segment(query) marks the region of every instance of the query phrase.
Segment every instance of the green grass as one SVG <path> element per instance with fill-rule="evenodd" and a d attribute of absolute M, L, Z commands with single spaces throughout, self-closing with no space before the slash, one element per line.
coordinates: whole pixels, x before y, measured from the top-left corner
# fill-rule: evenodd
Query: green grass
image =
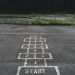
<path fill-rule="evenodd" d="M 53 20 L 55 19 L 51 20 L 47 20 L 37 19 L 31 22 L 33 23 L 30 24 L 35 25 L 74 25 L 75 23 L 75 22 L 70 21 L 66 20 Z"/>
<path fill-rule="evenodd" d="M 75 25 L 75 22 L 68 19 L 73 18 L 74 18 L 74 15 L 70 14 L 72 15 L 68 14 L 65 14 L 65 19 L 63 20 L 57 19 L 57 18 L 54 14 L 52 20 L 51 17 L 47 17 L 43 15 L 37 14 L 23 15 L 13 15 L 7 14 L 9 15 L 4 14 L 6 15 L 0 15 L 0 24 L 14 24 L 18 25 L 16 24 L 23 25 Z M 47 18 L 48 18 L 48 19 L 47 20 Z"/>

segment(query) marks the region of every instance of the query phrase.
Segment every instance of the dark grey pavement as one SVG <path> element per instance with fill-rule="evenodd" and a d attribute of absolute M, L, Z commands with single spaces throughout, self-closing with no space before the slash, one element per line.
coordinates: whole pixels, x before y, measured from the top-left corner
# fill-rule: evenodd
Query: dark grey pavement
<path fill-rule="evenodd" d="M 21 66 L 23 66 L 23 61 L 17 59 L 18 55 L 19 51 L 20 53 L 22 42 L 23 44 L 23 40 L 25 37 L 34 36 L 41 36 L 45 38 L 46 38 L 48 47 L 50 47 L 47 49 L 51 52 L 54 59 L 52 60 L 47 60 L 48 66 L 59 66 L 60 75 L 75 75 L 75 27 L 73 26 L 31 26 L 15 25 L 0 25 L 0 75 L 16 75 L 18 67 Z M 22 73 L 19 75 L 57 75 L 54 70 L 46 68 L 47 72 L 44 74 L 22 74 Z M 40 65 L 42 63 L 41 61 Z"/>

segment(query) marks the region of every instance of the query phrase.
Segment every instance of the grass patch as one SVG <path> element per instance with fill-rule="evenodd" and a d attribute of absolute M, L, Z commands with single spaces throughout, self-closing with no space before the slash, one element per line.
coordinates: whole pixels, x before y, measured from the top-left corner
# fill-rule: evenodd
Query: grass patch
<path fill-rule="evenodd" d="M 31 22 L 32 25 L 74 25 L 75 23 L 75 22 L 70 21 L 66 20 L 54 20 L 56 19 L 50 20 L 41 19 L 37 19 Z"/>
<path fill-rule="evenodd" d="M 0 15 L 0 24 L 16 24 L 16 25 L 19 24 L 19 25 L 75 25 L 75 22 L 69 19 L 74 18 L 74 16 L 69 14 L 64 16 L 64 18 L 63 17 L 60 17 L 60 15 L 57 16 L 57 15 L 38 15 L 38 14 L 30 14 L 30 15 L 10 15 L 9 13 L 8 15 Z M 62 19 L 61 19 L 62 18 Z"/>

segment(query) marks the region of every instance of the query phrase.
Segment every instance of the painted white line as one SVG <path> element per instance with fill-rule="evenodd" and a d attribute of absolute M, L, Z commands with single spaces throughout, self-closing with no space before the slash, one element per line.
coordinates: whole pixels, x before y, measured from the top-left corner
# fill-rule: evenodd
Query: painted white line
<path fill-rule="evenodd" d="M 46 49 L 48 49 L 48 45 L 46 43 Z"/>
<path fill-rule="evenodd" d="M 34 38 L 35 40 L 35 42 L 34 47 L 36 51 L 36 38 Z"/>
<path fill-rule="evenodd" d="M 43 45 L 42 47 L 43 43 L 41 40 L 42 39 L 40 39 L 42 51 L 43 55 L 41 56 L 44 57 L 44 52 L 45 54 L 44 50 Z"/>
<path fill-rule="evenodd" d="M 50 58 L 17 58 L 21 60 L 30 59 L 52 59 Z"/>
<path fill-rule="evenodd" d="M 43 46 L 41 47 L 42 49 L 42 53 L 45 54 Z"/>
<path fill-rule="evenodd" d="M 56 71 L 57 75 L 61 75 L 60 74 L 58 67 L 59 66 L 55 66 Z"/>
<path fill-rule="evenodd" d="M 22 53 L 19 53 L 18 58 L 16 59 L 20 59 Z"/>
<path fill-rule="evenodd" d="M 52 54 L 50 52 L 49 55 L 50 59 L 53 59 Z"/>
<path fill-rule="evenodd" d="M 46 67 L 47 65 L 46 59 L 45 58 L 44 61 Z"/>
<path fill-rule="evenodd" d="M 42 56 L 43 58 L 45 53 L 43 47 L 42 48 Z"/>
<path fill-rule="evenodd" d="M 20 49 L 22 50 L 27 49 L 25 46 L 24 48 Z M 34 47 L 29 47 L 29 49 L 34 49 Z M 41 49 L 41 47 L 37 47 L 36 49 Z M 43 48 L 46 49 L 48 48 Z"/>
<path fill-rule="evenodd" d="M 27 63 L 27 59 L 25 59 L 24 65 L 25 67 Z"/>
<path fill-rule="evenodd" d="M 26 37 L 23 41 L 24 43 L 26 41 Z"/>
<path fill-rule="evenodd" d="M 35 64 L 36 66 L 37 62 L 35 59 Z"/>
<path fill-rule="evenodd" d="M 31 67 L 35 68 L 34 67 L 40 68 L 38 67 L 46 68 L 44 67 L 53 68 L 57 68 L 59 66 L 25 66 L 27 67 L 23 66 L 18 66 L 22 68 L 26 67 L 24 68 L 28 67 L 26 68 Z"/>
<path fill-rule="evenodd" d="M 43 45 L 41 46 L 45 45 L 46 46 L 48 44 L 35 44 L 37 45 L 41 45 L 39 46 Z M 25 46 L 26 45 L 30 45 L 28 44 L 22 44 Z M 36 45 L 34 44 L 29 44 L 32 45 Z M 32 41 L 27 41 L 30 42 Z M 35 42 L 34 41 L 34 43 L 35 43 Z"/>
<path fill-rule="evenodd" d="M 30 56 L 29 55 L 28 52 L 29 54 L 29 49 L 28 47 L 26 57 Z"/>
<path fill-rule="evenodd" d="M 51 53 L 43 53 L 46 54 L 50 54 L 51 56 Z M 28 54 L 26 53 L 19 53 L 22 54 Z M 37 54 L 41 54 L 39 51 Z M 27 53 L 30 54 L 35 54 L 33 53 Z"/>
<path fill-rule="evenodd" d="M 35 42 L 35 41 L 36 40 L 32 40 L 31 42 Z M 25 42 L 30 42 L 26 40 Z M 36 41 L 36 42 L 40 42 L 41 41 Z"/>
<path fill-rule="evenodd" d="M 20 66 L 19 65 L 18 70 L 16 75 L 20 75 L 20 71 L 22 67 Z"/>
<path fill-rule="evenodd" d="M 29 52 L 30 48 L 29 50 L 30 47 L 31 37 L 30 35 L 29 42 L 27 50 L 27 56 L 25 57 L 28 57 Z"/>

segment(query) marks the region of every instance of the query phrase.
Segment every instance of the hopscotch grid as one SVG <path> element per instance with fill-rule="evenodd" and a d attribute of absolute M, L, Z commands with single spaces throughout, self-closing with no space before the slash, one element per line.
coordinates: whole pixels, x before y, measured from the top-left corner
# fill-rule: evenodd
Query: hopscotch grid
<path fill-rule="evenodd" d="M 21 49 L 26 49 L 27 49 L 27 52 L 28 53 L 19 53 L 18 59 L 24 59 L 25 60 L 24 65 L 25 66 L 19 66 L 18 68 L 17 75 L 19 75 L 19 74 L 21 70 L 21 68 L 25 68 L 30 67 L 35 68 L 33 67 L 39 68 L 39 67 L 43 68 L 47 67 L 52 68 L 54 68 L 57 74 L 57 75 L 61 75 L 60 74 L 58 67 L 59 66 L 47 66 L 47 62 L 46 59 L 54 59 L 53 58 L 51 54 L 52 53 L 48 53 L 44 52 L 44 49 L 48 49 L 48 45 L 43 43 L 46 42 L 46 39 L 41 37 L 42 36 L 30 36 L 30 38 L 26 38 L 22 41 L 25 42 L 29 42 L 29 44 L 22 44 Z M 36 65 L 37 63 L 35 60 L 35 66 L 26 66 L 27 62 L 28 59 L 44 59 L 45 66 L 44 64 L 44 66 L 40 66 L 38 65 L 39 66 Z M 42 49 L 43 56 L 44 54 L 48 54 L 49 56 L 49 58 L 47 57 L 48 58 L 43 57 L 45 58 L 37 58 L 36 55 L 36 49 Z M 35 49 L 35 53 L 29 53 L 30 48 L 31 49 Z M 28 58 L 25 57 L 26 58 L 21 58 L 21 54 L 26 54 Z M 33 54 L 35 56 L 33 58 L 29 58 L 28 56 L 29 54 Z M 40 39 L 39 43 L 40 41 L 41 43 L 42 44 L 37 44 L 35 43 L 39 41 L 35 40 L 38 39 L 39 40 Z M 33 48 L 29 47 L 32 45 L 35 47 Z M 40 45 L 41 47 L 40 48 L 35 46 Z M 35 44 L 31 44 L 30 42 L 34 42 Z M 27 45 L 27 48 L 26 47 L 24 48 L 24 45 Z M 37 54 L 42 54 L 40 52 Z M 30 41 L 32 40 L 33 40 L 35 41 Z M 44 46 L 45 44 L 46 48 Z M 29 41 L 27 41 L 28 39 Z"/>

